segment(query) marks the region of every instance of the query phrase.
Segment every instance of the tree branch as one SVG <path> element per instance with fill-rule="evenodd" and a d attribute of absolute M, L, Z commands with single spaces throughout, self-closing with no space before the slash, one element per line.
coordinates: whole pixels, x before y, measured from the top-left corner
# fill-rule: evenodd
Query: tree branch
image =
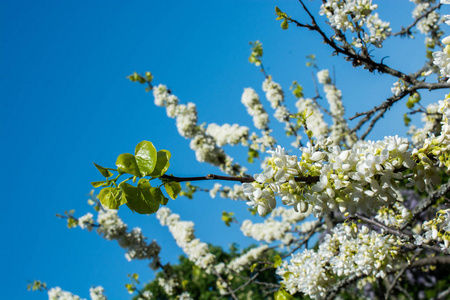
<path fill-rule="evenodd" d="M 166 179 L 171 181 L 180 182 L 195 181 L 210 180 L 216 180 L 235 181 L 243 183 L 247 182 L 247 183 L 256 181 L 251 177 L 242 177 L 226 176 L 211 174 L 205 176 L 191 177 L 178 177 L 170 175 L 164 175 L 159 178 Z M 311 176 L 307 177 L 295 177 L 295 182 L 315 183 L 319 181 L 319 176 Z"/>

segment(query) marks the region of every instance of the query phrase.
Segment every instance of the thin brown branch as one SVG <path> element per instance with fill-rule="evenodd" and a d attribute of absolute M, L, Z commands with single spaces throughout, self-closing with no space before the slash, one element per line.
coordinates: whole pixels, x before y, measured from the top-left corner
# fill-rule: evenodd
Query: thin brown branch
<path fill-rule="evenodd" d="M 180 177 L 169 175 L 164 175 L 159 178 L 165 179 L 170 181 L 181 182 L 193 181 L 212 180 L 216 180 L 235 181 L 243 183 L 247 182 L 247 183 L 256 181 L 251 177 L 244 177 L 226 176 L 211 174 L 205 176 L 191 177 Z M 294 177 L 296 182 L 315 183 L 319 181 L 319 176 L 302 176 L 298 177 Z"/>

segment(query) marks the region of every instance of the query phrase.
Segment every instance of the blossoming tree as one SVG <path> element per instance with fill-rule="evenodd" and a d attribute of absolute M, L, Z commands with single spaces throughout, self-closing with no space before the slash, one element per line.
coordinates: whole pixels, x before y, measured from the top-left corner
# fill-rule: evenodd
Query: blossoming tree
<path fill-rule="evenodd" d="M 443 26 L 450 25 L 449 17 L 439 15 L 443 4 L 450 4 L 450 0 L 411 0 L 415 5 L 412 23 L 396 32 L 377 13 L 377 5 L 370 0 L 324 0 L 318 13 L 310 11 L 304 0 L 298 0 L 307 17 L 299 21 L 277 6 L 275 12 L 283 30 L 298 28 L 315 32 L 336 56 L 342 57 L 354 66 L 392 78 L 392 95 L 376 106 L 349 119 L 359 121 L 353 127 L 347 122 L 341 91 L 327 69 L 319 70 L 312 55 L 308 62 L 317 76 L 316 95 L 305 96 L 300 84 L 294 82 L 291 89 L 296 101 L 296 111 L 291 111 L 285 103 L 285 91 L 276 81 L 276 74 L 268 75 L 263 65 L 263 48 L 260 42 L 251 43 L 252 50 L 249 61 L 260 68 L 265 78 L 261 86 L 268 103 L 252 88 L 244 88 L 242 102 L 253 121 L 255 130 L 236 124 L 199 124 L 195 103 L 184 103 L 163 84 L 155 84 L 151 73 L 129 75 L 129 79 L 145 85 L 153 94 L 155 105 L 166 109 L 167 117 L 175 119 L 179 135 L 189 140 L 198 161 L 218 167 L 221 174 L 201 174 L 197 177 L 180 177 L 169 174 L 171 153 L 166 150 L 157 150 L 151 141 L 143 141 L 136 146 L 135 153 L 119 154 L 114 168 L 96 166 L 105 180 L 91 182 L 95 188 L 101 188 L 97 195 L 92 194 L 91 204 L 97 213 L 77 217 L 69 212 L 64 215 L 70 226 L 95 231 L 104 238 L 117 241 L 126 251 L 127 260 L 149 260 L 151 269 L 159 271 L 157 278 L 147 287 L 138 286 L 138 275 L 132 275 L 128 289 L 140 299 L 190 299 L 203 297 L 198 282 L 206 282 L 203 298 L 255 299 L 259 298 L 292 299 L 296 298 L 333 299 L 338 295 L 350 299 L 370 298 L 389 299 L 423 297 L 446 300 L 450 295 L 450 278 L 446 269 L 450 263 L 450 213 L 448 195 L 450 188 L 450 95 L 426 107 L 421 104 L 421 95 L 431 90 L 448 89 L 450 85 L 450 37 L 444 37 Z M 193 223 L 172 212 L 168 201 L 180 196 L 193 197 L 200 191 L 207 191 L 214 198 L 218 193 L 221 197 L 245 201 L 252 212 L 264 218 L 258 224 L 248 220 L 239 221 L 242 233 L 260 244 L 232 255 L 218 250 L 195 237 Z M 156 214 L 162 226 L 167 226 L 187 258 L 180 266 L 165 265 L 160 258 L 161 248 L 156 241 L 148 242 L 139 228 L 129 229 L 116 212 L 123 204 L 133 211 L 143 214 Z M 418 32 L 425 36 L 426 62 L 412 74 L 390 66 L 372 56 L 385 40 L 399 37 L 412 38 Z M 390 108 L 404 101 L 410 111 L 403 116 L 407 127 L 413 114 L 422 113 L 423 128 L 410 127 L 409 138 L 389 136 L 375 142 L 365 138 Z M 262 172 L 253 175 L 247 174 L 247 168 L 233 159 L 223 148 L 227 145 L 245 146 L 250 164 L 262 158 Z M 269 122 L 269 114 L 272 110 L 275 120 L 285 125 L 284 133 L 293 139 L 291 148 L 278 144 Z M 48 290 L 49 299 L 80 299 L 57 287 Z M 91 288 L 91 299 L 107 299 L 102 287 Z M 203 180 L 218 181 L 210 191 L 200 186 Z M 223 213 L 224 223 L 238 222 L 232 213 Z M 47 289 L 46 284 L 36 281 L 32 289 Z M 326 18 L 327 29 L 318 23 L 317 18 Z M 323 93 L 328 105 L 320 103 Z"/>

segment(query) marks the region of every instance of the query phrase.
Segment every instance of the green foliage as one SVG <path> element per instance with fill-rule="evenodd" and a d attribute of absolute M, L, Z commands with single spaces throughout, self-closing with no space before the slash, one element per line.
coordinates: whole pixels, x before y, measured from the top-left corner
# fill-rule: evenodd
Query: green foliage
<path fill-rule="evenodd" d="M 168 169 L 170 165 L 169 159 L 170 161 L 171 156 L 170 152 L 166 150 L 161 150 L 157 152 L 157 161 L 154 169 L 150 175 L 151 176 L 155 178 L 157 178 L 165 174 L 165 173 Z"/>
<path fill-rule="evenodd" d="M 281 23 L 281 28 L 284 30 L 288 29 L 289 25 L 288 21 L 290 21 L 290 17 L 288 17 L 288 15 L 280 10 L 278 7 L 275 7 L 275 12 L 277 16 L 276 20 L 284 20 Z"/>
<path fill-rule="evenodd" d="M 249 163 L 253 163 L 254 162 L 254 158 L 259 158 L 259 152 L 256 150 L 250 147 L 249 148 L 248 152 L 248 156 L 247 160 Z"/>
<path fill-rule="evenodd" d="M 415 92 L 408 97 L 408 101 L 406 102 L 406 106 L 410 109 L 412 109 L 416 103 L 418 103 L 420 101 L 421 97 L 419 93 Z"/>
<path fill-rule="evenodd" d="M 125 200 L 127 205 L 131 210 L 140 214 L 150 214 L 155 212 L 159 209 L 159 205 L 163 196 L 160 190 L 156 188 L 151 187 L 150 183 L 145 179 L 140 179 L 137 188 L 125 182 L 120 184 L 120 188 L 122 189 L 123 193 L 123 197 Z M 158 194 L 155 190 L 159 191 Z"/>
<path fill-rule="evenodd" d="M 179 182 L 169 181 L 171 182 L 165 182 L 164 185 L 166 191 L 170 197 L 170 198 L 175 199 L 176 199 L 178 195 L 181 191 L 181 186 Z"/>
<path fill-rule="evenodd" d="M 308 67 L 318 68 L 317 64 L 316 63 L 316 56 L 313 54 L 311 54 L 306 56 L 307 60 L 306 65 Z"/>
<path fill-rule="evenodd" d="M 288 293 L 288 292 L 283 289 L 281 289 L 274 293 L 274 299 L 277 300 L 287 300 L 296 299 Z"/>
<path fill-rule="evenodd" d="M 103 176 L 107 178 L 112 176 L 113 175 L 108 169 L 101 166 L 95 163 L 94 164 L 95 166 Z"/>
<path fill-rule="evenodd" d="M 139 275 L 135 273 L 131 274 L 126 275 L 130 278 L 131 282 L 132 283 L 129 283 L 125 284 L 125 286 L 128 291 L 128 293 L 133 294 L 136 289 L 136 285 L 140 284 L 139 279 L 138 281 Z"/>
<path fill-rule="evenodd" d="M 142 141 L 136 146 L 135 153 L 136 160 L 138 168 L 142 174 L 142 176 L 146 176 L 151 174 L 154 170 L 156 166 L 157 160 L 157 152 L 155 148 L 151 142 L 146 141 Z M 165 162 L 166 163 L 168 162 L 168 158 Z M 164 160 L 166 157 L 164 154 Z M 141 176 L 134 174 L 135 175 L 141 177 Z"/>
<path fill-rule="evenodd" d="M 124 198 L 122 194 L 123 194 L 122 189 L 120 188 L 107 187 L 102 189 L 99 194 L 98 197 L 103 206 L 107 207 L 111 209 L 118 209 L 120 205 L 126 203 L 126 199 Z"/>
<path fill-rule="evenodd" d="M 254 64 L 257 66 L 261 66 L 261 58 L 263 54 L 263 50 L 262 45 L 263 44 L 258 41 L 254 41 L 256 42 L 251 42 L 249 43 L 252 47 L 251 51 L 252 50 L 251 54 L 249 58 L 249 62 Z"/>
<path fill-rule="evenodd" d="M 407 113 L 405 113 L 403 117 L 404 117 L 404 122 L 405 126 L 409 126 L 409 125 L 411 121 L 411 117 L 410 119 Z"/>
<path fill-rule="evenodd" d="M 236 220 L 236 219 L 234 216 L 233 218 L 234 214 L 233 212 L 228 213 L 224 211 L 223 211 L 221 219 L 225 222 L 226 226 L 228 226 L 229 227 L 231 222 L 235 222 Z"/>
<path fill-rule="evenodd" d="M 140 173 L 138 165 L 135 156 L 129 153 L 125 153 L 119 155 L 116 161 L 116 166 L 118 167 L 118 171 L 121 173 L 126 173 L 131 174 L 138 177 L 142 177 L 141 173 Z"/>
<path fill-rule="evenodd" d="M 302 98 L 304 96 L 303 91 L 303 87 L 296 82 L 298 81 L 293 81 L 293 83 L 291 87 L 290 88 L 292 91 L 293 95 L 297 98 Z"/>
<path fill-rule="evenodd" d="M 181 196 L 185 196 L 189 199 L 192 200 L 193 198 L 193 194 L 197 191 L 198 187 L 193 185 L 189 182 L 186 182 L 185 187 L 185 189 L 180 192 L 179 195 Z"/>
<path fill-rule="evenodd" d="M 141 141 L 135 148 L 135 154 L 125 153 L 119 155 L 116 161 L 117 169 L 106 168 L 94 163 L 95 166 L 105 178 L 109 178 L 114 175 L 109 171 L 115 171 L 119 174 L 114 178 L 108 179 L 104 181 L 95 181 L 91 183 L 94 188 L 103 187 L 98 196 L 102 205 L 111 209 L 118 209 L 121 205 L 125 204 L 134 212 L 142 214 L 151 214 L 156 212 L 159 208 L 160 204 L 165 205 L 168 203 L 168 198 L 164 196 L 160 187 L 152 187 L 149 181 L 157 178 L 161 179 L 168 195 L 173 199 L 176 199 L 181 190 L 181 186 L 179 182 L 172 181 L 167 176 L 162 178 L 169 168 L 171 155 L 169 151 L 165 150 L 157 151 L 152 143 L 148 141 Z M 117 180 L 124 174 L 128 174 L 133 176 L 117 184 Z M 138 178 L 140 178 L 136 187 L 128 182 L 131 178 L 134 184 Z M 147 175 L 151 179 L 144 179 Z"/>
<path fill-rule="evenodd" d="M 28 292 L 29 291 L 42 291 L 47 290 L 47 284 L 44 282 L 39 281 L 41 280 L 34 280 L 33 282 L 27 285 Z"/>

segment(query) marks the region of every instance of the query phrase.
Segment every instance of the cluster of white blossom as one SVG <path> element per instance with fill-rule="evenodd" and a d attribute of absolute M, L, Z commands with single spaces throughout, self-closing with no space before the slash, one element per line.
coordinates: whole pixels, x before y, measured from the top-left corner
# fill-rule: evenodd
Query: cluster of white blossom
<path fill-rule="evenodd" d="M 219 136 L 212 126 L 210 131 L 215 133 L 215 137 L 208 134 L 203 126 L 197 125 L 197 112 L 195 104 L 189 102 L 187 105 L 179 104 L 178 98 L 170 93 L 165 85 L 161 84 L 153 88 L 153 93 L 155 100 L 155 105 L 165 107 L 169 117 L 176 118 L 176 123 L 178 131 L 180 135 L 191 140 L 190 144 L 190 148 L 195 151 L 196 159 L 200 162 L 206 162 L 219 167 L 227 174 L 234 175 L 245 172 L 245 169 L 234 163 L 232 158 L 225 154 L 224 150 L 219 146 L 223 144 L 224 140 L 222 138 L 219 142 L 214 138 Z M 243 131 L 236 133 L 228 133 L 229 139 L 237 138 L 242 141 L 243 137 Z M 238 128 L 242 129 L 239 125 Z"/>
<path fill-rule="evenodd" d="M 350 146 L 356 141 L 356 134 L 351 132 L 346 121 L 344 117 L 345 111 L 342 100 L 342 92 L 333 84 L 331 79 L 329 75 L 329 71 L 325 69 L 318 72 L 317 74 L 318 80 L 323 86 L 332 116 L 333 120 L 333 123 L 330 128 L 330 137 L 334 144 L 338 145 L 344 141 Z"/>
<path fill-rule="evenodd" d="M 138 296 L 137 300 L 151 300 L 153 297 L 153 293 L 151 291 L 147 290 L 143 292 Z"/>
<path fill-rule="evenodd" d="M 403 79 L 399 79 L 396 83 L 395 81 L 392 88 L 391 87 L 391 92 L 396 96 L 400 96 L 406 89 L 407 88 L 405 83 Z"/>
<path fill-rule="evenodd" d="M 242 96 L 241 101 L 247 109 L 248 114 L 253 117 L 253 122 L 256 128 L 263 130 L 268 130 L 269 117 L 267 113 L 264 109 L 262 104 L 260 102 L 258 94 L 251 88 L 245 88 Z"/>
<path fill-rule="evenodd" d="M 85 300 L 83 299 L 82 299 L 78 296 L 66 291 L 62 291 L 60 287 L 52 287 L 48 292 L 48 294 L 49 300 Z M 107 300 L 107 298 L 104 294 L 104 289 L 100 286 L 96 286 L 98 287 L 94 287 L 90 288 L 90 294 L 91 300 Z"/>
<path fill-rule="evenodd" d="M 423 147 L 419 149 L 414 149 L 412 153 L 415 158 L 418 162 L 416 167 L 413 170 L 414 174 L 414 178 L 408 178 L 409 184 L 406 186 L 416 186 L 419 191 L 424 191 L 427 186 L 436 185 L 442 183 L 438 172 L 440 168 L 444 168 L 448 173 L 450 169 L 450 158 L 449 154 L 450 148 L 450 93 L 445 99 L 438 102 L 439 108 L 438 112 L 442 114 L 441 130 L 440 135 L 436 136 L 431 134 L 429 138 L 425 139 Z M 434 158 L 430 160 L 430 154 L 434 156 Z"/>
<path fill-rule="evenodd" d="M 182 294 L 178 295 L 178 300 L 194 300 L 189 293 L 190 292 L 183 292 Z"/>
<path fill-rule="evenodd" d="M 379 7 L 370 0 L 349 0 L 345 1 L 341 0 L 326 0 L 321 6 L 319 14 L 327 17 L 332 27 L 333 27 L 344 32 L 348 30 L 352 32 L 360 32 L 362 34 L 354 38 L 354 46 L 359 48 L 363 46 L 363 43 L 367 44 L 370 43 L 377 47 L 381 47 L 383 42 L 391 31 L 390 24 L 379 19 L 378 14 L 372 14 L 372 12 Z M 365 25 L 370 33 L 366 33 L 363 28 Z"/>
<path fill-rule="evenodd" d="M 360 141 L 346 151 L 335 145 L 328 139 L 313 146 L 308 143 L 307 147 L 300 148 L 302 155 L 300 160 L 294 155 L 287 155 L 283 148 L 279 147 L 274 151 L 267 151 L 272 155 L 263 173 L 254 175 L 255 183 L 244 183 L 244 193 L 249 199 L 248 205 L 257 208 L 259 215 L 265 215 L 276 206 L 275 196 L 280 196 L 283 204 L 293 206 L 296 210 L 305 211 L 309 204 L 313 206 L 316 215 L 322 212 L 326 212 L 338 209 L 342 212 L 354 213 L 358 210 L 366 212 L 394 202 L 397 198 L 398 192 L 397 181 L 403 178 L 402 173 L 396 171 L 403 168 L 415 169 L 416 164 L 411 158 L 411 153 L 407 139 L 396 137 L 387 137 L 382 141 L 373 142 L 369 141 Z M 295 180 L 296 175 L 307 176 L 319 176 L 318 182 L 307 185 Z M 415 181 L 426 180 L 426 176 L 422 175 L 408 180 Z"/>
<path fill-rule="evenodd" d="M 391 235 L 380 234 L 370 230 L 364 226 L 359 230 L 355 224 L 350 224 L 344 223 L 336 226 L 331 233 L 326 235 L 324 240 L 320 245 L 317 251 L 305 249 L 302 253 L 294 254 L 289 262 L 285 261 L 277 270 L 277 274 L 283 278 L 282 282 L 286 289 L 292 294 L 299 292 L 304 293 L 314 299 L 323 298 L 326 294 L 327 290 L 335 284 L 338 277 L 354 275 L 370 275 L 383 278 L 392 269 L 394 260 L 398 255 L 398 246 L 399 242 L 397 238 Z"/>
<path fill-rule="evenodd" d="M 195 238 L 194 231 L 194 222 L 180 221 L 180 216 L 171 212 L 171 210 L 166 207 L 164 207 L 159 209 L 156 216 L 160 221 L 161 225 L 168 226 L 170 231 L 174 238 L 177 244 L 194 264 L 202 269 L 206 270 L 207 272 L 211 270 L 215 261 L 215 256 L 209 252 L 208 245 Z"/>
<path fill-rule="evenodd" d="M 260 137 L 255 133 L 251 134 L 249 139 L 251 143 L 250 148 L 255 150 L 257 151 L 259 150 L 265 153 L 266 149 L 270 149 L 273 148 L 276 143 L 276 142 L 275 138 L 271 135 L 271 130 L 267 130 L 262 132 L 262 136 Z"/>
<path fill-rule="evenodd" d="M 107 300 L 107 298 L 104 294 L 104 288 L 100 286 L 96 286 L 98 287 L 94 287 L 90 288 L 90 296 L 92 300 Z"/>
<path fill-rule="evenodd" d="M 291 232 L 298 222 L 304 220 L 312 212 L 310 210 L 304 213 L 299 213 L 292 209 L 288 209 L 284 207 L 278 207 L 273 210 L 263 223 L 254 223 L 250 220 L 244 220 L 240 228 L 244 235 L 252 238 L 258 241 L 264 241 L 268 243 L 276 241 L 281 241 L 284 245 L 288 245 L 293 241 L 294 237 Z M 275 219 L 280 216 L 282 220 Z"/>
<path fill-rule="evenodd" d="M 98 213 L 97 222 L 97 233 L 108 240 L 117 240 L 121 247 L 127 250 L 125 255 L 126 259 L 130 261 L 134 259 L 147 259 L 151 260 L 150 268 L 156 270 L 160 261 L 159 257 L 160 247 L 154 240 L 148 244 L 145 237 L 143 235 L 140 228 L 137 227 L 128 232 L 127 230 L 127 226 L 120 218 L 117 213 L 117 210 L 107 209 L 100 209 Z M 78 219 L 79 225 L 82 229 L 87 229 L 90 230 L 94 225 L 92 213 L 88 213 Z"/>
<path fill-rule="evenodd" d="M 232 187 L 228 186 L 223 186 L 223 185 L 219 183 L 215 183 L 213 188 L 209 190 L 209 195 L 213 198 L 217 197 L 216 196 L 218 192 L 221 198 L 226 198 L 234 200 L 246 200 L 246 198 L 244 194 L 243 193 L 243 189 L 242 185 L 238 184 L 236 184 Z"/>
<path fill-rule="evenodd" d="M 290 113 L 286 106 L 283 104 L 284 100 L 284 94 L 280 84 L 274 82 L 270 76 L 263 82 L 262 88 L 266 95 L 267 100 L 269 101 L 272 108 L 275 109 L 274 117 L 281 123 L 286 123 L 286 130 L 289 130 L 289 119 Z"/>
<path fill-rule="evenodd" d="M 161 277 L 159 277 L 158 280 L 158 285 L 163 288 L 165 293 L 170 296 L 174 295 L 175 290 L 178 286 L 179 288 L 179 282 L 178 278 L 174 277 L 167 278 Z"/>
<path fill-rule="evenodd" d="M 93 218 L 93 214 L 89 213 L 88 213 L 83 216 L 79 218 L 78 219 L 78 225 L 79 225 L 81 229 L 86 229 L 90 232 L 93 228 L 94 222 Z"/>
<path fill-rule="evenodd" d="M 240 126 L 237 124 L 229 125 L 231 124 L 225 124 L 221 126 L 214 123 L 207 125 L 206 134 L 212 137 L 216 140 L 216 144 L 220 147 L 227 145 L 236 145 L 240 143 L 247 146 L 248 142 L 249 128 L 245 126 Z"/>
<path fill-rule="evenodd" d="M 299 98 L 295 105 L 299 112 L 306 112 L 306 123 L 308 130 L 311 130 L 313 134 L 313 137 L 320 140 L 328 136 L 329 131 L 328 124 L 324 121 L 322 113 L 314 101 L 311 99 Z"/>
<path fill-rule="evenodd" d="M 450 208 L 445 210 L 441 210 L 437 212 L 437 215 L 434 219 L 426 221 L 422 224 L 422 234 L 414 235 L 415 239 L 415 244 L 418 245 L 426 244 L 435 243 L 443 250 L 450 251 Z"/>
<path fill-rule="evenodd" d="M 439 29 L 440 19 L 440 14 L 435 11 L 431 11 L 433 12 L 428 13 L 426 17 L 421 18 L 417 23 L 417 27 L 422 34 L 428 34 L 433 31 L 437 31 Z M 426 13 L 428 9 L 430 9 L 431 5 L 435 3 L 435 0 L 429 0 L 425 1 L 419 0 L 409 0 L 416 5 L 412 13 L 413 19 L 417 19 Z"/>
<path fill-rule="evenodd" d="M 244 254 L 232 260 L 227 266 L 228 269 L 233 271 L 236 272 L 240 272 L 247 269 L 254 262 L 261 257 L 261 255 L 270 247 L 267 245 L 264 245 L 257 247 L 250 250 Z"/>
<path fill-rule="evenodd" d="M 437 66 L 439 67 L 441 77 L 444 79 L 448 78 L 446 82 L 450 82 L 450 35 L 442 40 L 442 42 L 445 46 L 443 50 L 439 51 L 433 52 L 433 63 Z"/>
<path fill-rule="evenodd" d="M 380 209 L 375 217 L 375 219 L 387 226 L 394 228 L 400 228 L 401 225 L 411 217 L 411 211 L 404 207 L 402 203 L 403 199 L 402 195 L 398 193 L 399 197 L 396 202 L 391 206 L 385 206 Z"/>
<path fill-rule="evenodd" d="M 440 119 L 442 115 L 438 113 L 438 108 L 439 108 L 437 103 L 432 103 L 427 106 L 425 114 L 423 112 L 421 120 L 424 125 L 420 128 L 415 127 L 417 126 L 411 125 L 408 131 L 408 134 L 411 138 L 412 144 L 417 147 L 423 145 L 425 140 L 429 137 L 429 133 L 435 131 L 440 131 Z"/>

